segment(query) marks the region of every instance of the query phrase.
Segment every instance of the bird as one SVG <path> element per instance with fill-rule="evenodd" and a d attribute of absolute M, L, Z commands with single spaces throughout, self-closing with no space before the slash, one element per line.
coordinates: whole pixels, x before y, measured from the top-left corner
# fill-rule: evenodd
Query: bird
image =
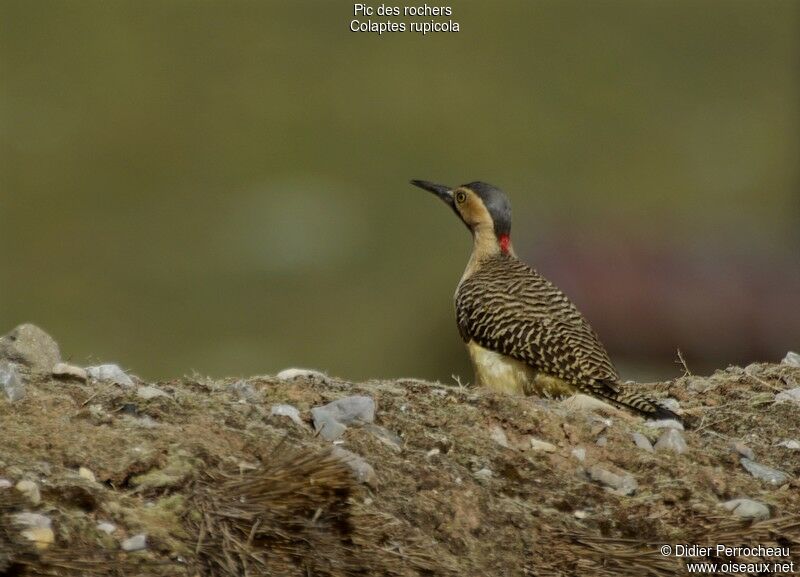
<path fill-rule="evenodd" d="M 563 397 L 582 393 L 649 419 L 681 419 L 678 415 L 650 396 L 622 383 L 619 375 L 599 337 L 569 298 L 551 282 L 517 257 L 511 241 L 511 207 L 508 197 L 500 188 L 484 182 L 476 181 L 453 188 L 423 180 L 412 180 L 411 184 L 435 194 L 450 207 L 471 232 L 473 239 L 472 253 L 455 293 L 456 320 L 460 335 L 466 345 L 475 373 L 477 384 L 504 393 L 550 397 Z"/>

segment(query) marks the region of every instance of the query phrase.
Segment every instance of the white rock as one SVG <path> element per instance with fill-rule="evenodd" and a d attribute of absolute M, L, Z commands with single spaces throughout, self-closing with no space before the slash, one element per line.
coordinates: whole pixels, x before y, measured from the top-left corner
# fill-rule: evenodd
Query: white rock
<path fill-rule="evenodd" d="M 800 450 L 800 441 L 792 439 L 788 439 L 777 443 L 777 446 L 781 446 L 793 450 Z"/>
<path fill-rule="evenodd" d="M 600 447 L 604 447 L 608 445 L 608 441 L 607 436 L 603 435 L 599 437 L 598 437 L 596 441 L 596 445 Z"/>
<path fill-rule="evenodd" d="M 86 368 L 87 373 L 93 380 L 111 382 L 124 386 L 133 386 L 134 384 L 133 380 L 116 364 L 105 364 Z"/>
<path fill-rule="evenodd" d="M 121 548 L 125 551 L 130 552 L 142 550 L 147 547 L 146 538 L 146 534 L 145 533 L 135 535 L 124 540 L 121 544 Z"/>
<path fill-rule="evenodd" d="M 635 432 L 632 434 L 632 438 L 636 446 L 641 449 L 650 452 L 654 451 L 652 444 L 648 438 L 643 434 L 639 432 Z"/>
<path fill-rule="evenodd" d="M 101 522 L 96 525 L 97 530 L 110 535 L 115 531 L 117 527 L 113 523 L 107 522 Z"/>
<path fill-rule="evenodd" d="M 650 420 L 645 422 L 645 425 L 652 428 L 662 428 L 675 429 L 680 431 L 684 431 L 684 427 L 681 422 L 674 419 L 664 419 L 660 420 Z"/>
<path fill-rule="evenodd" d="M 21 400 L 25 395 L 25 388 L 23 382 L 19 377 L 13 364 L 4 361 L 0 361 L 0 388 L 4 391 L 7 398 L 11 403 Z"/>
<path fill-rule="evenodd" d="M 404 440 L 397 434 L 381 426 L 373 424 L 368 424 L 363 427 L 368 431 L 385 445 L 395 452 L 401 452 L 404 445 Z"/>
<path fill-rule="evenodd" d="M 71 378 L 82 381 L 86 381 L 88 378 L 88 374 L 86 370 L 81 367 L 61 362 L 53 366 L 52 375 L 58 378 Z"/>
<path fill-rule="evenodd" d="M 734 499 L 721 504 L 726 509 L 733 512 L 737 516 L 745 519 L 764 520 L 770 518 L 770 511 L 768 507 L 760 502 L 749 499 L 739 498 L 741 499 Z"/>
<path fill-rule="evenodd" d="M 581 519 L 579 520 L 585 519 L 589 516 L 588 512 L 584 510 L 577 510 L 573 512 L 573 516 L 577 519 Z"/>
<path fill-rule="evenodd" d="M 504 430 L 498 425 L 493 425 L 490 430 L 490 438 L 498 444 L 505 448 L 511 448 L 506 434 Z"/>
<path fill-rule="evenodd" d="M 708 380 L 701 377 L 690 377 L 687 387 L 690 391 L 697 393 L 704 393 L 713 386 Z"/>
<path fill-rule="evenodd" d="M 795 388 L 784 391 L 775 395 L 775 402 L 778 403 L 789 402 L 793 403 L 800 404 L 800 387 L 795 387 Z"/>
<path fill-rule="evenodd" d="M 680 431 L 670 428 L 661 435 L 654 447 L 656 451 L 664 451 L 668 450 L 680 454 L 684 453 L 689 449 Z"/>
<path fill-rule="evenodd" d="M 298 368 L 289 368 L 283 370 L 276 375 L 279 380 L 288 381 L 288 380 L 303 379 L 313 380 L 323 382 L 328 382 L 328 377 L 324 373 L 315 370 Z"/>
<path fill-rule="evenodd" d="M 440 454 L 440 449 L 435 447 L 431 449 L 426 453 L 426 457 L 429 458 Z"/>
<path fill-rule="evenodd" d="M 372 466 L 368 463 L 360 456 L 352 452 L 337 446 L 338 447 L 334 447 L 331 454 L 346 464 L 351 470 L 356 478 L 359 482 L 371 485 L 375 485 L 376 475 Z"/>
<path fill-rule="evenodd" d="M 591 479 L 601 483 L 611 488 L 617 493 L 624 496 L 634 494 L 638 488 L 638 484 L 631 474 L 627 473 L 623 475 L 619 475 L 596 465 L 589 469 L 588 473 Z"/>
<path fill-rule="evenodd" d="M 372 423 L 375 417 L 376 405 L 372 397 L 355 395 L 338 399 L 320 408 L 324 408 L 332 412 L 337 420 L 346 425 Z"/>
<path fill-rule="evenodd" d="M 140 428 L 147 429 L 153 429 L 159 427 L 160 425 L 157 421 L 148 415 L 144 415 L 139 417 L 128 417 L 129 422 L 133 425 Z"/>
<path fill-rule="evenodd" d="M 364 396 L 350 396 L 339 399 L 320 407 L 315 407 L 311 409 L 312 418 L 314 423 L 315 431 L 328 440 L 333 440 L 341 436 L 349 424 L 364 424 L 373 422 L 376 408 L 374 400 L 370 397 Z"/>
<path fill-rule="evenodd" d="M 580 462 L 584 462 L 586 457 L 586 452 L 585 448 L 579 447 L 577 448 L 573 448 L 571 452 L 572 456 Z"/>
<path fill-rule="evenodd" d="M 85 467 L 81 466 L 78 471 L 78 475 L 83 478 L 92 482 L 96 482 L 96 478 L 93 472 L 89 469 Z"/>
<path fill-rule="evenodd" d="M 136 393 L 138 397 L 144 400 L 149 400 L 158 397 L 169 397 L 169 394 L 162 390 L 154 386 L 147 385 L 138 387 Z"/>
<path fill-rule="evenodd" d="M 338 439 L 346 431 L 347 427 L 343 424 L 337 421 L 330 413 L 323 411 L 318 411 L 316 414 L 312 408 L 312 413 L 315 431 L 325 439 L 331 441 Z"/>
<path fill-rule="evenodd" d="M 540 440 L 535 438 L 530 438 L 530 446 L 533 451 L 540 452 L 554 452 L 558 449 L 556 446 L 548 442 Z"/>
<path fill-rule="evenodd" d="M 13 483 L 7 479 L 3 478 L 0 478 L 0 489 L 5 489 L 9 488 L 13 486 Z"/>
<path fill-rule="evenodd" d="M 16 490 L 24 495 L 35 505 L 40 503 L 41 499 L 39 487 L 35 482 L 28 480 L 21 480 L 15 486 Z"/>
<path fill-rule="evenodd" d="M 757 463 L 750 459 L 742 457 L 739 461 L 745 469 L 753 476 L 776 486 L 782 485 L 789 480 L 789 475 L 782 471 Z"/>
<path fill-rule="evenodd" d="M 668 397 L 660 400 L 660 404 L 671 411 L 677 413 L 680 409 L 680 405 L 676 398 Z"/>
<path fill-rule="evenodd" d="M 493 471 L 490 469 L 485 467 L 473 473 L 475 477 L 481 480 L 490 480 L 493 476 Z"/>
<path fill-rule="evenodd" d="M 287 404 L 276 404 L 271 406 L 270 413 L 271 416 L 277 416 L 286 417 L 299 426 L 303 426 L 305 425 L 301 419 L 299 410 L 294 406 Z"/>
<path fill-rule="evenodd" d="M 24 324 L 16 327 L 10 332 L 0 338 L 0 359 L 7 360 L 24 366 L 35 372 L 42 373 L 49 373 L 60 360 L 60 354 L 58 345 L 53 338 L 36 325 L 30 324 Z"/>
<path fill-rule="evenodd" d="M 55 538 L 54 533 L 51 527 L 51 520 L 47 517 L 38 513 L 22 512 L 11 516 L 13 522 L 17 525 L 25 528 L 21 533 L 23 537 L 33 542 L 36 548 L 40 549 L 45 549 L 54 542 Z"/>
<path fill-rule="evenodd" d="M 228 390 L 232 393 L 237 396 L 240 401 L 246 401 L 257 402 L 261 400 L 262 396 L 260 392 L 251 384 L 245 380 L 239 380 L 228 386 Z"/>
<path fill-rule="evenodd" d="M 11 515 L 12 521 L 18 526 L 30 528 L 47 528 L 51 527 L 51 519 L 44 515 L 38 513 L 24 512 Z"/>
<path fill-rule="evenodd" d="M 800 367 L 800 354 L 793 351 L 789 351 L 783 359 L 781 364 L 784 364 L 796 367 Z"/>

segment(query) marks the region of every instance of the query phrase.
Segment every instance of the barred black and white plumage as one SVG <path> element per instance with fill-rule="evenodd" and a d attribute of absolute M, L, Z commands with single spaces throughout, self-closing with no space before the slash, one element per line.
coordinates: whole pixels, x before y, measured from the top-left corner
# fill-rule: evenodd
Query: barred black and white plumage
<path fill-rule="evenodd" d="M 570 300 L 555 286 L 517 258 L 511 244 L 511 212 L 509 200 L 500 189 L 482 182 L 474 182 L 451 189 L 445 186 L 416 180 L 411 183 L 434 193 L 452 208 L 473 235 L 473 252 L 455 295 L 457 323 L 460 333 L 467 346 L 479 383 L 495 390 L 523 394 L 563 395 L 582 392 L 651 418 L 680 418 L 657 401 L 620 383 L 620 378 L 598 336 Z"/>
<path fill-rule="evenodd" d="M 455 297 L 457 324 L 464 342 L 475 341 L 482 347 L 516 359 L 549 376 L 558 378 L 576 389 L 602 398 L 612 403 L 652 417 L 675 418 L 673 414 L 654 400 L 620 387 L 620 378 L 598 336 L 575 306 L 558 288 L 527 265 L 512 255 L 500 253 L 485 258 L 476 269 L 459 284 Z"/>

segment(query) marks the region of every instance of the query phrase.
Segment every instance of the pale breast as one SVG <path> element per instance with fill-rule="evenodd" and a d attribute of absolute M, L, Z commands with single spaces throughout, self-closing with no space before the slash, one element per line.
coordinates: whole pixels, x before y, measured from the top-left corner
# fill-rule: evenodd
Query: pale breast
<path fill-rule="evenodd" d="M 546 397 L 558 397 L 573 394 L 576 389 L 561 379 L 538 372 L 528 364 L 482 347 L 472 340 L 467 343 L 467 348 L 474 368 L 476 380 L 478 384 L 496 391 L 509 394 L 526 395 L 534 394 Z"/>

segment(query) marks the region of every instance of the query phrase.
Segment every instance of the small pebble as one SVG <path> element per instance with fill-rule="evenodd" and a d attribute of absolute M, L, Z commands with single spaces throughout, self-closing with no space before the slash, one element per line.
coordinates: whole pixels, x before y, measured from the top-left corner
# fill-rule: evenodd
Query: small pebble
<path fill-rule="evenodd" d="M 159 423 L 154 419 L 148 415 L 142 415 L 144 416 L 132 417 L 131 416 L 130 421 L 134 426 L 145 429 L 153 429 L 158 427 Z"/>
<path fill-rule="evenodd" d="M 299 426 L 305 426 L 301 418 L 299 410 L 294 406 L 287 404 L 276 404 L 271 406 L 270 413 L 271 416 L 277 416 L 286 417 Z"/>
<path fill-rule="evenodd" d="M 55 340 L 38 326 L 31 324 L 24 324 L 16 327 L 12 331 L 0 338 L 0 358 L 25 366 L 34 372 L 43 373 L 50 373 L 52 369 L 60 360 L 60 353 L 58 345 Z"/>
<path fill-rule="evenodd" d="M 315 414 L 312 408 L 312 414 L 314 421 L 315 432 L 322 436 L 325 440 L 333 441 L 337 439 L 346 431 L 347 427 L 343 424 L 337 421 L 327 412 L 319 412 Z"/>
<path fill-rule="evenodd" d="M 439 454 L 440 454 L 440 449 L 438 448 L 431 448 L 426 454 L 426 458 L 430 458 Z"/>
<path fill-rule="evenodd" d="M 381 426 L 373 424 L 367 424 L 364 428 L 393 451 L 398 452 L 402 451 L 404 444 L 404 440 L 397 434 Z"/>
<path fill-rule="evenodd" d="M 331 402 L 323 406 L 315 407 L 311 409 L 312 418 L 314 422 L 315 431 L 328 440 L 334 440 L 343 434 L 348 425 L 372 423 L 374 420 L 376 408 L 374 400 L 370 397 L 364 396 L 349 396 Z"/>
<path fill-rule="evenodd" d="M 485 467 L 473 473 L 475 477 L 481 480 L 490 480 L 493 476 L 493 471 L 490 469 Z"/>
<path fill-rule="evenodd" d="M 53 368 L 52 373 L 54 377 L 65 379 L 75 379 L 81 381 L 86 381 L 88 378 L 88 374 L 86 370 L 81 367 L 62 362 L 56 364 Z"/>
<path fill-rule="evenodd" d="M 687 386 L 689 390 L 695 393 L 703 393 L 712 387 L 712 384 L 706 379 L 699 377 L 691 377 Z"/>
<path fill-rule="evenodd" d="M 625 496 L 634 494 L 638 488 L 638 484 L 631 474 L 627 473 L 623 475 L 619 475 L 595 465 L 589 469 L 588 473 L 591 479 L 609 487 L 619 494 Z"/>
<path fill-rule="evenodd" d="M 599 437 L 596 441 L 596 445 L 600 447 L 604 447 L 608 445 L 608 440 L 606 436 L 604 435 Z"/>
<path fill-rule="evenodd" d="M 800 367 L 800 354 L 793 351 L 789 351 L 783 359 L 781 363 L 787 365 L 796 367 Z"/>
<path fill-rule="evenodd" d="M 228 391 L 237 397 L 240 401 L 249 402 L 256 402 L 261 400 L 261 394 L 254 386 L 245 380 L 240 380 L 233 383 L 228 386 Z"/>
<path fill-rule="evenodd" d="M 762 503 L 749 499 L 734 499 L 721 504 L 724 508 L 732 512 L 737 516 L 744 519 L 765 520 L 770 518 L 770 511 L 768 507 Z"/>
<path fill-rule="evenodd" d="M 654 452 L 652 444 L 648 438 L 643 434 L 639 432 L 634 432 L 632 435 L 632 439 L 637 447 L 648 452 Z"/>
<path fill-rule="evenodd" d="M 0 363 L 0 387 L 4 392 L 8 400 L 12 403 L 21 400 L 25 395 L 25 388 L 16 371 L 12 364 L 4 361 Z"/>
<path fill-rule="evenodd" d="M 16 490 L 24 495 L 35 505 L 40 503 L 41 499 L 40 491 L 38 486 L 35 482 L 28 480 L 21 480 L 15 485 Z"/>
<path fill-rule="evenodd" d="M 51 527 L 51 521 L 48 517 L 37 513 L 23 512 L 12 515 L 12 521 L 17 525 L 26 528 L 22 532 L 22 536 L 33 542 L 36 548 L 41 550 L 45 549 L 54 542 L 54 533 Z"/>
<path fill-rule="evenodd" d="M 660 404 L 671 411 L 677 413 L 680 409 L 680 405 L 676 398 L 668 397 L 660 400 Z"/>
<path fill-rule="evenodd" d="M 332 455 L 348 465 L 355 477 L 359 482 L 374 486 L 376 479 L 376 475 L 373 467 L 360 456 L 352 452 L 337 446 L 332 449 Z"/>
<path fill-rule="evenodd" d="M 334 401 L 324 406 L 327 409 L 333 413 L 338 421 L 346 425 L 357 424 L 372 423 L 375 417 L 376 407 L 375 401 L 371 397 L 365 396 L 349 396 Z"/>
<path fill-rule="evenodd" d="M 136 393 L 138 397 L 144 400 L 149 400 L 158 397 L 169 397 L 169 394 L 157 387 L 148 385 L 138 387 Z"/>
<path fill-rule="evenodd" d="M 579 447 L 577 448 L 573 448 L 571 452 L 572 456 L 580 462 L 584 462 L 586 457 L 586 452 L 585 448 Z"/>
<path fill-rule="evenodd" d="M 85 467 L 81 466 L 78 471 L 78 475 L 83 478 L 87 480 L 92 482 L 96 482 L 96 478 L 93 472 L 89 469 Z"/>
<path fill-rule="evenodd" d="M 777 446 L 781 446 L 793 450 L 800 450 L 800 441 L 792 439 L 788 439 L 777 443 Z"/>
<path fill-rule="evenodd" d="M 97 530 L 110 535 L 115 531 L 117 527 L 113 523 L 107 522 L 101 522 L 96 525 Z"/>
<path fill-rule="evenodd" d="M 299 379 L 305 379 L 317 381 L 325 383 L 328 382 L 328 377 L 324 373 L 315 370 L 298 368 L 289 368 L 281 371 L 275 376 L 280 380 L 285 381 Z"/>
<path fill-rule="evenodd" d="M 51 527 L 51 520 L 46 516 L 38 513 L 24 512 L 12 514 L 11 518 L 14 523 L 20 526 L 30 528 L 42 528 Z"/>
<path fill-rule="evenodd" d="M 742 442 L 738 441 L 734 442 L 732 447 L 738 454 L 751 460 L 755 459 L 755 455 L 753 450 Z"/>
<path fill-rule="evenodd" d="M 589 515 L 588 511 L 582 510 L 577 510 L 573 512 L 573 516 L 578 519 L 583 520 L 581 519 L 586 519 Z"/>
<path fill-rule="evenodd" d="M 682 423 L 674 419 L 663 419 L 661 420 L 650 420 L 645 422 L 645 425 L 652 428 L 662 428 L 673 429 L 683 431 L 684 427 Z"/>
<path fill-rule="evenodd" d="M 131 552 L 142 550 L 147 547 L 146 538 L 146 534 L 142 533 L 133 536 L 126 539 L 121 543 L 121 547 L 124 551 Z"/>
<path fill-rule="evenodd" d="M 123 386 L 133 386 L 134 384 L 133 380 L 116 364 L 104 364 L 85 368 L 88 374 L 93 380 L 111 382 Z"/>
<path fill-rule="evenodd" d="M 0 478 L 0 489 L 5 489 L 9 488 L 13 486 L 13 483 L 7 479 L 3 478 Z"/>
<path fill-rule="evenodd" d="M 793 403 L 800 404 L 800 387 L 796 387 L 779 393 L 775 395 L 775 402 L 778 403 L 789 402 Z"/>
<path fill-rule="evenodd" d="M 498 444 L 505 448 L 511 448 L 506 434 L 504 430 L 498 425 L 493 425 L 490 430 L 490 438 Z"/>
<path fill-rule="evenodd" d="M 789 475 L 785 472 L 762 465 L 750 459 L 744 457 L 739 460 L 740 462 L 745 469 L 753 476 L 776 486 L 782 485 L 789 480 Z"/>
<path fill-rule="evenodd" d="M 533 451 L 540 452 L 554 452 L 558 449 L 556 446 L 550 443 L 534 438 L 530 438 L 530 447 Z"/>
<path fill-rule="evenodd" d="M 659 438 L 654 447 L 656 451 L 672 451 L 679 454 L 685 453 L 688 449 L 688 447 L 681 433 L 675 429 L 668 429 Z"/>

